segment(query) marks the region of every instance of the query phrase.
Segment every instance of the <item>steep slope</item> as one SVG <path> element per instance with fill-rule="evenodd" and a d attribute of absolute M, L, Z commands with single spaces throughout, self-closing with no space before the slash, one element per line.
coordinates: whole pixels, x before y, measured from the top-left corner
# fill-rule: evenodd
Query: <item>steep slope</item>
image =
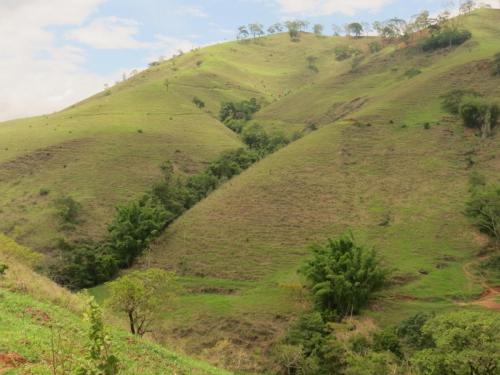
<path fill-rule="evenodd" d="M 463 20 L 475 38 L 458 48 L 432 53 L 423 53 L 415 49 L 388 48 L 365 59 L 358 68 L 351 70 L 347 62 L 340 64 L 322 56 L 318 64 L 320 73 L 309 85 L 302 85 L 285 97 L 269 105 L 255 117 L 257 122 L 291 131 L 311 121 L 320 125 L 321 129 L 272 155 L 228 183 L 187 213 L 164 233 L 144 258 L 143 265 L 161 266 L 184 275 L 192 293 L 185 296 L 183 309 L 166 319 L 166 325 L 188 349 L 208 356 L 218 348 L 217 343 L 225 339 L 262 359 L 262 350 L 279 335 L 288 318 L 307 305 L 298 288 L 296 270 L 308 254 L 306 245 L 351 230 L 364 243 L 375 246 L 394 270 L 394 285 L 381 295 L 370 313 L 382 323 L 396 321 L 414 311 L 456 308 L 456 301 L 470 299 L 483 289 L 467 277 L 462 268 L 482 246 L 475 232 L 461 212 L 468 197 L 468 180 L 472 166 L 494 182 L 498 180 L 500 139 L 498 135 L 484 142 L 463 128 L 459 120 L 441 111 L 439 96 L 453 88 L 474 88 L 490 97 L 500 99 L 500 79 L 491 77 L 488 60 L 499 51 L 499 10 L 480 10 Z M 414 67 L 422 73 L 410 79 L 405 73 Z M 283 41 L 292 49 L 302 49 L 304 45 Z"/>
<path fill-rule="evenodd" d="M 27 373 L 48 374 L 68 372 L 84 355 L 88 326 L 82 321 L 83 299 L 64 290 L 45 278 L 33 272 L 27 264 L 36 260 L 40 256 L 0 234 L 0 263 L 9 267 L 4 276 L 0 276 L 0 373 L 23 374 Z M 127 374 L 229 374 L 229 372 L 213 368 L 206 364 L 168 351 L 147 341 L 135 338 L 113 327 L 111 331 L 113 353 L 120 359 L 120 373 Z"/>

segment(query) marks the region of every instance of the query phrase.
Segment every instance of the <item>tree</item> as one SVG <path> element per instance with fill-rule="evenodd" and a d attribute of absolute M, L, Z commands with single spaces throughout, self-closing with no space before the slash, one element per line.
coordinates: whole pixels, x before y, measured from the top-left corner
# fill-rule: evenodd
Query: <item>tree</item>
<path fill-rule="evenodd" d="M 238 28 L 238 32 L 237 39 L 240 40 L 244 40 L 248 38 L 249 34 L 249 32 L 246 26 L 241 26 Z"/>
<path fill-rule="evenodd" d="M 498 317 L 493 313 L 464 311 L 442 315 L 428 321 L 423 328 L 424 333 L 431 336 L 434 342 L 434 346 L 419 351 L 411 357 L 411 362 L 421 374 L 432 375 L 497 375 L 500 364 L 500 332 L 498 328 Z"/>
<path fill-rule="evenodd" d="M 473 219 L 475 224 L 480 230 L 496 239 L 496 241 L 500 241 L 500 186 L 491 186 L 493 187 L 484 188 L 479 190 L 475 190 L 472 199 L 467 203 L 466 214 Z"/>
<path fill-rule="evenodd" d="M 324 27 L 322 26 L 324 25 L 319 24 L 315 24 L 313 28 L 314 32 L 315 35 L 317 36 L 321 36 L 323 32 Z"/>
<path fill-rule="evenodd" d="M 311 247 L 313 257 L 302 270 L 309 282 L 317 308 L 325 314 L 334 313 L 341 317 L 357 313 L 368 301 L 372 293 L 380 288 L 383 284 L 388 272 L 380 267 L 380 262 L 374 250 L 368 250 L 356 244 L 353 237 L 349 235 L 335 240 L 329 240 L 325 246 L 315 245 Z"/>
<path fill-rule="evenodd" d="M 248 25 L 248 28 L 254 39 L 263 35 L 264 35 L 263 26 L 262 24 L 257 23 L 253 23 Z"/>
<path fill-rule="evenodd" d="M 119 278 L 109 284 L 110 298 L 108 303 L 109 307 L 115 310 L 126 314 L 128 318 L 131 333 L 135 335 L 142 336 L 151 331 L 154 323 L 159 314 L 166 309 L 172 301 L 176 293 L 177 289 L 173 275 L 162 270 L 156 269 L 149 269 L 144 271 L 135 271 Z"/>
<path fill-rule="evenodd" d="M 290 37 L 292 41 L 298 41 L 300 37 L 300 26 L 299 21 L 286 21 L 285 23 L 285 27 L 286 27 Z"/>
<path fill-rule="evenodd" d="M 460 6 L 459 10 L 461 14 L 468 14 L 472 12 L 472 11 L 476 6 L 476 1 L 472 0 L 462 0 L 460 4 Z"/>
<path fill-rule="evenodd" d="M 364 29 L 363 28 L 362 24 L 355 22 L 347 25 L 346 26 L 346 33 L 348 36 L 355 35 L 353 36 L 357 38 L 361 37 L 362 34 Z"/>
<path fill-rule="evenodd" d="M 500 113 L 500 108 L 498 104 L 489 102 L 482 98 L 470 97 L 465 97 L 460 106 L 460 115 L 466 127 L 474 128 L 480 130 L 482 137 L 485 138 L 491 135 L 493 129 L 497 124 Z"/>
<path fill-rule="evenodd" d="M 65 196 L 60 198 L 55 201 L 55 205 L 57 210 L 57 214 L 60 219 L 63 223 L 75 224 L 78 222 L 78 218 L 81 211 L 81 204 L 69 196 Z"/>
<path fill-rule="evenodd" d="M 173 219 L 174 214 L 165 210 L 157 197 L 153 195 L 146 195 L 138 201 L 134 201 L 126 205 L 117 208 L 117 214 L 109 228 L 110 243 L 122 267 L 131 265 L 132 261 L 146 249 L 149 244 L 159 233 L 169 220 Z"/>

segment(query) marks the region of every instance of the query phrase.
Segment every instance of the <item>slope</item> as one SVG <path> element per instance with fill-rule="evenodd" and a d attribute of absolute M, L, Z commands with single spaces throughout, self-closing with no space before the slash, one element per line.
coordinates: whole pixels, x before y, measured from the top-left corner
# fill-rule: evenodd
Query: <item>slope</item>
<path fill-rule="evenodd" d="M 72 294 L 32 271 L 28 265 L 40 256 L 17 244 L 6 236 L 0 235 L 0 263 L 5 264 L 9 267 L 5 275 L 0 277 L 0 372 L 7 374 L 22 374 L 27 373 L 48 374 L 68 372 L 84 355 L 88 326 L 82 319 L 82 313 L 84 306 L 83 298 Z M 122 374 L 230 374 L 225 371 L 213 368 L 206 364 L 168 351 L 147 341 L 135 338 L 117 329 L 111 329 L 112 349 L 119 359 Z"/>
<path fill-rule="evenodd" d="M 350 228 L 362 243 L 375 246 L 394 271 L 394 284 L 379 297 L 369 313 L 381 323 L 398 321 L 414 311 L 456 309 L 456 301 L 469 299 L 481 293 L 481 286 L 467 278 L 462 268 L 482 246 L 475 232 L 462 213 L 468 194 L 468 179 L 472 169 L 485 174 L 491 183 L 498 180 L 500 166 L 497 155 L 500 145 L 498 136 L 483 142 L 462 127 L 461 122 L 441 111 L 439 96 L 453 88 L 475 88 L 487 96 L 500 99 L 500 79 L 491 77 L 488 60 L 498 51 L 498 10 L 481 10 L 465 18 L 465 25 L 474 35 L 472 40 L 457 48 L 431 53 L 391 47 L 367 58 L 356 69 L 350 69 L 350 62 L 338 63 L 322 55 L 318 63 L 320 74 L 308 85 L 298 84 L 293 92 L 268 106 L 256 116 L 256 121 L 290 131 L 313 120 L 321 129 L 270 156 L 229 182 L 178 220 L 154 245 L 142 264 L 172 269 L 183 275 L 191 293 L 185 295 L 183 308 L 166 318 L 165 325 L 189 351 L 201 353 L 208 358 L 219 350 L 224 338 L 234 347 L 243 348 L 249 358 L 240 367 L 251 369 L 253 363 L 269 354 L 262 354 L 280 334 L 290 318 L 307 305 L 303 298 L 295 270 L 308 255 L 307 244 L 341 234 Z M 293 44 L 282 40 L 291 50 L 304 48 L 305 43 Z M 406 73 L 414 68 L 422 72 L 410 79 Z"/>

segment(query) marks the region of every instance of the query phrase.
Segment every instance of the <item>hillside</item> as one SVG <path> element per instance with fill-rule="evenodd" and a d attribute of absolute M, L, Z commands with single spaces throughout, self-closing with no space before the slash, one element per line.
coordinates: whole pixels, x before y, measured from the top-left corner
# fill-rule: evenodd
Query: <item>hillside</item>
<path fill-rule="evenodd" d="M 158 63 L 95 96 L 53 115 L 0 123 L 0 233 L 49 256 L 58 238 L 99 240 L 104 234 L 116 206 L 144 194 L 161 176 L 160 163 L 171 159 L 176 175 L 191 175 L 200 171 L 225 151 L 245 146 L 238 136 L 217 119 L 222 102 L 256 98 L 263 108 L 251 120 L 269 132 L 278 131 L 297 139 L 228 181 L 183 214 L 155 240 L 134 268 L 156 267 L 176 272 L 184 288 L 174 311 L 166 313 L 155 338 L 166 347 L 201 358 L 217 366 L 253 372 L 268 368 L 273 349 L 291 323 L 312 306 L 297 270 L 311 256 L 308 246 L 351 231 L 359 242 L 378 251 L 391 274 L 390 285 L 378 294 L 359 319 L 364 326 L 384 328 L 419 312 L 464 311 L 499 307 L 482 303 L 494 287 L 473 269 L 488 240 L 464 215 L 465 202 L 470 198 L 470 177 L 477 172 L 490 183 L 500 183 L 499 134 L 483 140 L 441 107 L 441 96 L 455 89 L 473 89 L 486 97 L 500 102 L 500 76 L 491 76 L 491 58 L 500 51 L 500 10 L 482 9 L 459 19 L 474 36 L 461 46 L 424 53 L 416 44 L 388 43 L 375 53 L 369 46 L 379 38 L 320 37 L 304 32 L 296 43 L 283 33 L 245 41 L 224 43 L 197 50 Z M 80 307 L 71 312 L 66 309 L 82 301 L 20 265 L 19 269 L 26 281 L 27 294 L 20 294 L 10 285 L 3 311 L 15 327 L 26 324 L 23 313 L 31 304 L 81 331 Z M 152 373 L 156 361 L 164 362 L 166 371 L 219 373 L 211 368 L 147 343 L 135 343 L 146 351 L 145 373 Z M 74 229 L 63 229 L 55 213 L 55 201 L 62 196 L 71 196 L 83 206 Z M 132 374 L 138 361 L 130 353 L 136 349 L 123 343 L 130 338 L 117 330 L 115 342 Z M 48 337 L 48 326 L 27 325 L 31 336 Z M 336 51 L 340 46 L 360 51 L 339 62 Z M 20 354 L 38 363 L 47 353 L 29 350 Z M 107 298 L 106 284 L 89 291 L 101 302 Z M 44 259 L 28 251 L 28 262 L 38 265 Z M 0 236 L 0 246 L 16 246 L 11 240 Z M 18 342 L 21 328 L 7 331 Z M 204 109 L 195 106 L 194 97 L 204 101 Z M 6 282 L 15 281 L 10 270 Z"/>
<path fill-rule="evenodd" d="M 28 373 L 45 374 L 62 373 L 71 369 L 85 353 L 85 345 L 87 338 L 88 324 L 83 320 L 84 300 L 81 296 L 73 295 L 45 278 L 33 272 L 28 264 L 38 256 L 4 236 L 0 235 L 0 263 L 5 264 L 9 267 L 4 276 L 0 276 L 0 370 L 1 374 L 24 374 Z M 141 339 L 135 338 L 113 327 L 110 331 L 112 339 L 112 349 L 120 361 L 121 374 L 230 374 L 225 371 L 213 368 L 206 364 L 168 351 L 158 346 Z"/>
<path fill-rule="evenodd" d="M 210 354 L 216 343 L 228 336 L 237 347 L 261 351 L 280 334 L 287 323 L 304 305 L 296 288 L 298 281 L 296 270 L 308 254 L 307 245 L 352 230 L 359 240 L 376 248 L 395 272 L 397 283 L 379 297 L 370 315 L 381 323 L 398 321 L 416 311 L 456 309 L 456 301 L 471 299 L 480 294 L 483 288 L 467 277 L 462 268 L 474 258 L 484 243 L 463 215 L 464 205 L 468 197 L 468 181 L 472 169 L 484 174 L 491 183 L 498 181 L 500 166 L 497 153 L 500 148 L 498 136 L 483 142 L 463 128 L 460 121 L 446 114 L 440 107 L 440 95 L 456 88 L 473 88 L 491 98 L 500 98 L 500 80 L 491 76 L 488 62 L 498 50 L 498 10 L 481 10 L 467 17 L 465 26 L 473 33 L 473 39 L 457 48 L 427 54 L 412 48 L 401 49 L 391 46 L 365 59 L 357 69 L 351 70 L 351 61 L 337 63 L 327 48 L 304 52 L 303 56 L 313 53 L 317 56 L 319 73 L 309 77 L 283 98 L 272 102 L 256 115 L 255 122 L 292 132 L 310 121 L 317 123 L 320 129 L 265 159 L 225 185 L 182 217 L 155 243 L 142 264 L 165 267 L 186 275 L 186 283 L 196 292 L 185 297 L 184 308 L 165 322 L 190 352 Z M 335 38 L 319 39 L 307 34 L 299 44 L 280 39 L 293 52 L 320 43 L 336 43 Z M 260 42 L 260 46 L 243 45 L 238 48 L 260 48 L 274 55 L 275 37 Z M 404 74 L 413 68 L 422 72 L 411 79 Z M 266 64 L 271 76 L 274 69 Z"/>

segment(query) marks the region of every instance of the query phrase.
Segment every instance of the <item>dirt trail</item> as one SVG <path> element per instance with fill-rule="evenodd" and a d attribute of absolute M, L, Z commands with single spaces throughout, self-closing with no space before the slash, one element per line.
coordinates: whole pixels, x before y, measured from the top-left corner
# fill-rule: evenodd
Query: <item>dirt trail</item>
<path fill-rule="evenodd" d="M 468 303 L 461 303 L 461 305 L 477 305 L 491 310 L 500 311 L 500 286 L 493 286 L 489 285 L 485 278 L 479 277 L 474 274 L 469 268 L 477 262 L 469 262 L 463 266 L 463 270 L 467 277 L 471 280 L 480 284 L 484 288 L 484 292 L 480 296 L 479 298 L 472 302 Z"/>

